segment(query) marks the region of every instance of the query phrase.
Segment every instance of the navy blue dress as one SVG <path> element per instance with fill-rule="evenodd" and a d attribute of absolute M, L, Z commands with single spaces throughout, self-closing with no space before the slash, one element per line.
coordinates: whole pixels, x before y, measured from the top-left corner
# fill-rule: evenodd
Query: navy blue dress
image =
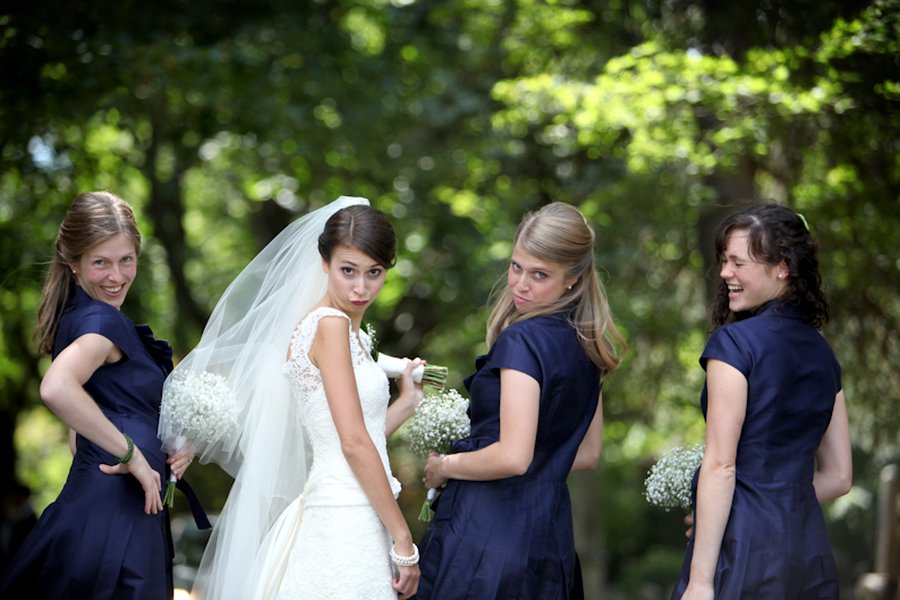
<path fill-rule="evenodd" d="M 570 500 L 566 480 L 580 444 L 598 406 L 601 374 L 582 348 L 576 333 L 562 314 L 519 321 L 503 331 L 487 355 L 476 359 L 477 372 L 465 381 L 470 397 L 471 436 L 452 445 L 452 452 L 470 452 L 497 442 L 500 428 L 500 370 L 505 368 L 523 372 L 538 381 L 541 391 L 534 459 L 525 475 L 490 481 L 449 481 L 436 503 L 434 518 L 421 543 L 421 577 L 416 599 L 452 600 L 463 599 L 545 600 L 566 599 L 576 594 L 574 537 Z"/>
<path fill-rule="evenodd" d="M 841 390 L 841 369 L 827 340 L 793 307 L 777 301 L 768 303 L 758 315 L 719 328 L 709 340 L 700 360 L 703 367 L 710 358 L 722 361 L 738 369 L 748 380 L 746 415 L 737 449 L 734 497 L 719 556 L 714 583 L 716 598 L 731 599 L 829 600 L 838 598 L 838 578 L 826 526 L 813 486 L 816 451 L 830 422 L 836 394 Z M 688 582 L 693 545 L 691 538 L 672 599 L 679 600 Z M 707 391 L 704 386 L 700 402 L 705 416 L 707 408 Z M 696 499 L 696 474 L 693 491 Z"/>
<path fill-rule="evenodd" d="M 131 475 L 106 475 L 97 468 L 101 464 L 115 465 L 118 459 L 79 435 L 76 453 L 65 484 L 56 501 L 47 507 L 0 582 L 0 598 L 89 599 L 93 600 L 168 599 L 173 595 L 171 546 L 166 511 L 151 516 L 144 513 L 144 491 Z M 66 310 L 59 323 L 53 358 L 80 336 L 90 333 L 100 334 L 113 342 L 124 355 L 119 362 L 98 368 L 83 387 L 117 428 L 131 436 L 163 483 L 167 478 L 166 456 L 156 435 L 163 381 L 172 368 L 171 349 L 165 341 L 155 340 L 147 325 L 135 325 L 124 314 L 109 305 L 91 298 L 79 287 L 74 287 Z"/>

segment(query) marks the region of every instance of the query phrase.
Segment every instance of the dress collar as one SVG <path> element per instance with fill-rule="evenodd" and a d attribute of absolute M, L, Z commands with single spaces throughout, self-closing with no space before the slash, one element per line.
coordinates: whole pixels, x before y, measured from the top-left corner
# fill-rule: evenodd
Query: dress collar
<path fill-rule="evenodd" d="M 95 300 L 90 296 L 78 285 L 73 283 L 71 291 L 70 290 L 69 304 L 73 306 L 79 306 Z"/>
<path fill-rule="evenodd" d="M 774 316 L 802 320 L 806 321 L 807 319 L 805 315 L 798 305 L 781 299 L 774 299 L 765 303 L 754 310 L 735 313 L 735 320 L 740 321 L 749 318 L 763 315 Z"/>

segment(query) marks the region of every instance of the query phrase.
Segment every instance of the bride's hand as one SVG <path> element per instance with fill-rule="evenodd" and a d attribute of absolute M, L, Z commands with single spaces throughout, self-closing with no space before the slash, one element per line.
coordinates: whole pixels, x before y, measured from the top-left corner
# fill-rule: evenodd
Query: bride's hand
<path fill-rule="evenodd" d="M 420 571 L 418 565 L 414 565 L 409 567 L 399 566 L 397 568 L 398 575 L 393 578 L 393 587 L 398 593 L 399 600 L 403 600 L 412 596 L 417 592 L 418 584 L 420 576 Z"/>
<path fill-rule="evenodd" d="M 424 391 L 422 383 L 415 383 L 412 376 L 412 371 L 421 365 L 428 364 L 419 357 L 406 361 L 404 369 L 397 381 L 399 393 L 398 400 L 402 400 L 408 403 L 413 410 L 416 408 L 423 398 Z"/>
<path fill-rule="evenodd" d="M 172 472 L 176 475 L 177 479 L 181 479 L 185 472 L 192 462 L 195 455 L 192 445 L 188 442 L 183 445 L 178 451 L 168 457 L 167 463 L 168 463 Z"/>

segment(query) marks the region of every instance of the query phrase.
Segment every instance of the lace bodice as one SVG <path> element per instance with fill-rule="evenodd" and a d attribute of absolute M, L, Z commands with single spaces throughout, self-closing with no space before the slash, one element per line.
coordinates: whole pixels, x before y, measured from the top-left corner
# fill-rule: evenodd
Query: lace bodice
<path fill-rule="evenodd" d="M 350 345 L 351 359 L 366 428 L 378 451 L 395 496 L 399 494 L 400 484 L 392 475 L 387 454 L 385 430 L 386 413 L 389 400 L 389 387 L 387 377 L 372 359 L 370 353 L 371 341 L 364 331 L 358 337 L 352 329 L 348 316 L 335 309 L 320 306 L 304 318 L 296 328 L 291 340 L 289 360 L 284 364 L 284 371 L 290 382 L 294 399 L 299 403 L 304 427 L 312 449 L 313 460 L 304 497 L 307 505 L 339 505 L 368 504 L 367 499 L 344 457 L 325 393 L 320 370 L 309 361 L 308 353 L 313 343 L 320 318 L 335 316 L 346 319 Z"/>

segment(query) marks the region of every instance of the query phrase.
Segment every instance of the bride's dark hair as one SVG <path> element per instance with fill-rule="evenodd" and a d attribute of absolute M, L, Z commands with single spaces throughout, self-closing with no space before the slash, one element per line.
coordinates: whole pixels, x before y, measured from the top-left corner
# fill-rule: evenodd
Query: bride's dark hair
<path fill-rule="evenodd" d="M 394 267 L 396 256 L 396 235 L 390 222 L 383 213 L 367 205 L 355 205 L 341 209 L 329 218 L 318 240 L 318 250 L 324 261 L 329 261 L 335 248 L 342 245 L 357 248 L 386 268 Z"/>

